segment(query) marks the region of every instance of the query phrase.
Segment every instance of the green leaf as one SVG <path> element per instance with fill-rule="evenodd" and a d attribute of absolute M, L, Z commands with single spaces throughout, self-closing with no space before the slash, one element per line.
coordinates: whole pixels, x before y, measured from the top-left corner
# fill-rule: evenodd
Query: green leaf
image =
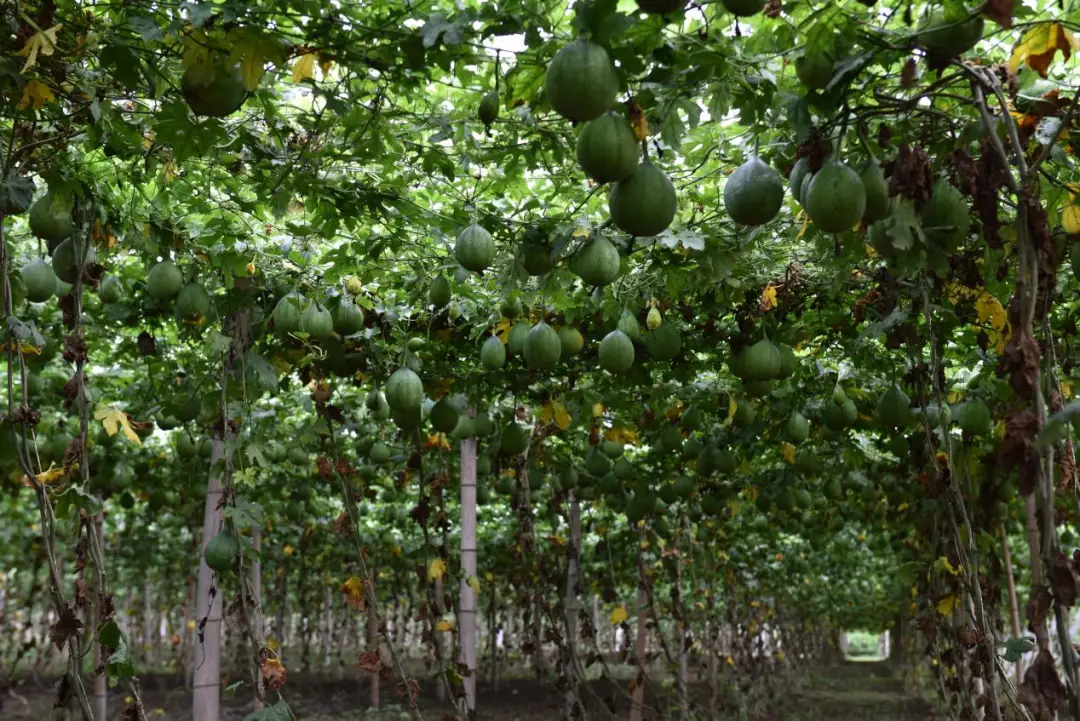
<path fill-rule="evenodd" d="M 898 250 L 908 250 L 914 247 L 916 243 L 923 241 L 923 233 L 919 216 L 912 202 L 906 199 L 901 199 L 893 204 L 892 214 L 886 221 L 886 232 L 890 239 L 892 246 Z"/>
<path fill-rule="evenodd" d="M 0 212 L 9 215 L 17 215 L 27 211 L 32 203 L 35 185 L 32 179 L 23 175 L 13 174 L 0 184 Z"/>
<path fill-rule="evenodd" d="M 87 493 L 78 486 L 71 486 L 58 496 L 55 503 L 55 514 L 58 519 L 78 518 L 80 510 L 84 510 L 88 516 L 94 516 L 101 512 L 102 502 L 97 498 Z"/>
<path fill-rule="evenodd" d="M 288 705 L 285 701 L 281 701 L 274 705 L 250 714 L 245 717 L 243 721 L 291 721 L 293 717 L 290 709 Z"/>

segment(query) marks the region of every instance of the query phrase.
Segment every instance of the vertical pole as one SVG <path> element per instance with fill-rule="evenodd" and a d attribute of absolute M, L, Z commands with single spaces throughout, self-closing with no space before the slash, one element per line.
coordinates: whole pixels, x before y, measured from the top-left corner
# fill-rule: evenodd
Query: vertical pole
<path fill-rule="evenodd" d="M 582 681 L 578 675 L 578 666 L 576 652 L 576 644 L 578 633 L 578 593 L 581 534 L 581 518 L 579 501 L 571 494 L 569 501 L 570 520 L 566 589 L 564 602 L 566 634 L 566 657 L 564 667 L 564 674 L 569 682 L 565 697 L 565 719 L 574 719 L 582 717 L 581 709 L 577 708 L 578 702 L 579 685 Z"/>
<path fill-rule="evenodd" d="M 460 710 L 469 719 L 475 718 L 476 704 L 476 652 L 477 640 L 476 593 L 470 581 L 477 577 L 476 486 L 476 439 L 466 439 L 461 442 L 460 464 L 461 550 L 462 578 L 460 584 L 459 617 L 460 645 L 460 660 L 467 670 L 464 680 L 464 696 L 460 701 Z"/>
<path fill-rule="evenodd" d="M 224 460 L 225 448 L 223 439 L 215 438 L 212 444 L 211 464 L 204 515 L 196 599 L 196 624 L 202 624 L 201 632 L 202 642 L 195 641 L 192 665 L 194 669 L 192 721 L 218 721 L 220 710 L 220 658 L 221 646 L 222 602 L 220 590 L 216 589 L 212 596 L 213 572 L 206 563 L 202 553 L 221 527 L 221 511 L 218 506 L 222 494 L 221 475 L 218 465 Z"/>
<path fill-rule="evenodd" d="M 633 698 L 630 721 L 642 721 L 645 692 L 644 673 L 647 649 L 647 628 L 648 602 L 642 546 L 643 538 L 639 537 L 637 553 L 638 586 L 637 593 L 637 606 L 636 635 L 634 651 L 637 670 L 632 698 Z"/>

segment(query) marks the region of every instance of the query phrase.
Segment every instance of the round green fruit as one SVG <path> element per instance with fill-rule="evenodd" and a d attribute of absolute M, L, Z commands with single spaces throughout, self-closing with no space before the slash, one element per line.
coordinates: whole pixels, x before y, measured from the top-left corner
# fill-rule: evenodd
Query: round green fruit
<path fill-rule="evenodd" d="M 664 15 L 674 13 L 685 9 L 686 4 L 686 0 L 636 0 L 638 6 L 642 11 L 653 14 L 660 14 Z"/>
<path fill-rule="evenodd" d="M 912 416 L 909 397 L 897 386 L 893 385 L 879 396 L 876 409 L 876 417 L 879 423 L 888 428 L 895 428 L 904 426 L 911 422 Z"/>
<path fill-rule="evenodd" d="M 794 164 L 789 175 L 789 186 L 791 190 L 792 197 L 802 203 L 802 195 L 801 190 L 803 181 L 809 174 L 809 162 L 807 157 L 800 157 Z"/>
<path fill-rule="evenodd" d="M 788 441 L 795 445 L 799 445 L 803 443 L 808 439 L 810 431 L 810 426 L 808 421 L 800 412 L 795 411 L 790 416 L 784 426 L 784 434 Z"/>
<path fill-rule="evenodd" d="M 237 65 L 228 65 L 222 59 L 216 59 L 208 64 L 192 66 L 185 71 L 181 80 L 181 90 L 189 107 L 196 115 L 210 117 L 226 117 L 240 108 L 246 97 L 247 93 Z"/>
<path fill-rule="evenodd" d="M 825 163 L 819 171 L 812 177 L 805 196 L 805 210 L 813 222 L 824 232 L 837 233 L 851 230 L 863 217 L 866 205 L 866 193 L 858 173 L 843 163 L 832 161 Z"/>
<path fill-rule="evenodd" d="M 780 368 L 776 376 L 779 380 L 791 377 L 798 370 L 798 359 L 791 347 L 785 344 L 778 344 L 778 349 L 780 353 Z"/>
<path fill-rule="evenodd" d="M 529 443 L 529 436 L 525 429 L 515 421 L 511 420 L 502 431 L 500 438 L 500 452 L 504 455 L 514 456 L 519 455 L 527 450 Z"/>
<path fill-rule="evenodd" d="M 302 311 L 300 317 L 300 332 L 306 333 L 310 338 L 321 339 L 329 337 L 333 332 L 334 323 L 331 312 L 324 306 L 317 302 L 311 302 Z"/>
<path fill-rule="evenodd" d="M 947 58 L 961 55 L 974 47 L 982 37 L 984 30 L 984 21 L 981 14 L 966 20 L 962 17 L 958 19 L 948 19 L 943 10 L 938 10 L 933 13 L 928 21 L 920 31 L 918 37 L 920 45 L 931 54 Z"/>
<path fill-rule="evenodd" d="M 587 456 L 585 462 L 585 469 L 592 476 L 600 478 L 604 477 L 608 472 L 612 470 L 612 460 L 598 450 L 594 449 Z"/>
<path fill-rule="evenodd" d="M 333 330 L 343 336 L 353 335 L 363 329 L 365 320 L 363 311 L 359 306 L 342 296 L 332 315 L 333 325 Z"/>
<path fill-rule="evenodd" d="M 525 340 L 523 348 L 523 354 L 528 367 L 535 370 L 549 370 L 555 367 L 561 357 L 561 342 L 556 331 L 542 320 L 530 330 Z"/>
<path fill-rule="evenodd" d="M 622 456 L 624 452 L 624 448 L 623 444 L 616 441 L 602 440 L 599 444 L 600 451 L 610 458 L 614 459 Z"/>
<path fill-rule="evenodd" d="M 53 252 L 52 267 L 56 277 L 65 282 L 71 284 L 75 283 L 79 273 L 80 256 L 84 254 L 81 244 L 76 245 L 74 239 L 70 238 L 61 242 Z M 94 248 L 90 246 L 85 253 L 85 260 L 87 264 L 93 261 L 95 256 Z"/>
<path fill-rule="evenodd" d="M 923 230 L 928 241 L 948 250 L 953 249 L 966 238 L 970 227 L 969 209 L 960 192 L 946 180 L 942 179 L 935 184 L 931 197 L 921 211 L 921 221 Z"/>
<path fill-rule="evenodd" d="M 395 371 L 388 380 L 385 387 L 385 396 L 390 409 L 404 413 L 420 407 L 423 397 L 423 387 L 422 382 L 418 375 L 410 369 L 402 367 Z"/>
<path fill-rule="evenodd" d="M 276 304 L 272 314 L 272 318 L 275 331 L 282 335 L 286 335 L 299 332 L 301 327 L 301 318 L 303 307 L 308 304 L 307 299 L 297 291 L 291 291 L 282 297 Z"/>
<path fill-rule="evenodd" d="M 721 4 L 730 12 L 735 15 L 741 17 L 749 17 L 758 13 L 764 8 L 766 0 L 721 0 Z"/>
<path fill-rule="evenodd" d="M 519 356 L 523 353 L 525 342 L 528 336 L 530 329 L 529 325 L 524 322 L 516 322 L 512 328 L 507 338 L 506 350 L 512 355 Z"/>
<path fill-rule="evenodd" d="M 756 226 L 769 222 L 777 216 L 783 202 L 784 189 L 779 176 L 774 169 L 757 157 L 752 157 L 736 169 L 727 180 L 724 190 L 724 203 L 728 214 L 734 221 L 743 225 Z"/>
<path fill-rule="evenodd" d="M 450 284 L 447 278 L 443 275 L 439 273 L 431 283 L 428 290 L 428 296 L 429 300 L 435 307 L 440 308 L 449 304 L 452 296 Z"/>
<path fill-rule="evenodd" d="M 602 236 L 596 236 L 584 246 L 582 250 L 576 255 L 571 264 L 572 271 L 580 277 L 588 286 L 604 286 L 608 285 L 618 278 L 621 273 L 619 252 L 611 242 Z"/>
<path fill-rule="evenodd" d="M 957 409 L 955 416 L 956 423 L 964 435 L 972 437 L 985 436 L 991 433 L 993 422 L 989 407 L 982 400 L 973 399 L 966 402 Z"/>
<path fill-rule="evenodd" d="M 781 369 L 782 359 L 779 349 L 771 342 L 763 339 L 743 350 L 743 358 L 740 365 L 743 380 L 758 381 L 764 381 L 771 380 L 777 377 Z"/>
<path fill-rule="evenodd" d="M 832 59 L 826 52 L 807 52 L 795 60 L 795 68 L 796 74 L 801 82 L 808 88 L 812 90 L 819 90 L 825 88 L 832 79 L 834 63 Z"/>
<path fill-rule="evenodd" d="M 497 370 L 503 367 L 506 361 L 506 348 L 497 336 L 489 336 L 482 346 L 480 355 L 481 363 L 487 370 Z"/>
<path fill-rule="evenodd" d="M 54 249 L 56 245 L 70 236 L 73 228 L 73 200 L 68 194 L 50 189 L 30 206 L 28 221 L 31 232 L 35 237 L 46 241 L 50 250 Z"/>
<path fill-rule="evenodd" d="M 180 322 L 196 325 L 202 324 L 210 312 L 212 304 L 210 295 L 202 285 L 197 283 L 189 283 L 182 288 L 176 298 L 175 311 L 177 318 Z"/>
<path fill-rule="evenodd" d="M 737 427 L 742 428 L 746 428 L 753 424 L 756 417 L 756 408 L 752 402 L 745 400 L 741 400 L 737 403 L 735 412 L 732 419 L 733 424 Z"/>
<path fill-rule="evenodd" d="M 609 211 L 612 221 L 617 227 L 635 237 L 655 236 L 670 226 L 677 212 L 677 198 L 675 189 L 667 175 L 647 159 L 640 163 L 634 173 L 627 179 L 614 184 L 609 192 Z"/>
<path fill-rule="evenodd" d="M 590 178 L 601 184 L 625 180 L 632 176 L 637 168 L 640 157 L 640 148 L 628 121 L 622 114 L 607 112 L 588 122 L 582 129 L 577 142 L 577 157 L 579 165 Z"/>
<path fill-rule="evenodd" d="M 604 337 L 599 346 L 598 358 L 600 367 L 612 373 L 624 373 L 633 365 L 634 357 L 634 351 L 633 344 L 627 335 L 619 330 L 613 330 Z"/>
<path fill-rule="evenodd" d="M 50 264 L 40 258 L 32 261 L 21 268 L 20 273 L 25 287 L 26 299 L 35 303 L 45 302 L 56 293 L 56 276 Z"/>
<path fill-rule="evenodd" d="M 527 242 L 522 247 L 522 264 L 527 274 L 531 276 L 541 276 L 551 271 L 553 267 L 551 255 L 552 249 L 543 243 L 533 242 Z"/>
<path fill-rule="evenodd" d="M 388 445 L 382 441 L 375 441 L 372 445 L 368 452 L 368 459 L 373 463 L 379 465 L 388 463 L 392 457 L 392 452 Z"/>
<path fill-rule="evenodd" d="M 557 331 L 561 347 L 561 354 L 568 357 L 576 355 L 582 351 L 584 347 L 584 339 L 581 333 L 575 328 L 567 326 L 563 326 Z"/>
<path fill-rule="evenodd" d="M 218 573 L 230 570 L 234 567 L 239 553 L 239 546 L 236 539 L 231 531 L 227 529 L 223 529 L 209 541 L 204 551 L 204 559 L 208 567 Z"/>
<path fill-rule="evenodd" d="M 500 99 L 497 92 L 492 91 L 485 94 L 480 101 L 478 109 L 478 117 L 483 124 L 488 127 L 494 123 L 498 116 L 500 108 Z"/>
<path fill-rule="evenodd" d="M 523 309 L 520 298 L 514 297 L 508 297 L 503 300 L 500 307 L 501 314 L 508 319 L 513 320 L 522 315 Z"/>
<path fill-rule="evenodd" d="M 601 46 L 584 39 L 577 39 L 560 49 L 553 58 L 546 72 L 545 83 L 546 96 L 554 110 L 568 120 L 575 122 L 589 121 L 598 117 L 608 110 L 618 94 L 619 80 L 614 66 L 606 50 Z"/>
<path fill-rule="evenodd" d="M 890 200 L 888 188 L 882 168 L 878 163 L 871 161 L 864 166 L 860 173 L 860 178 L 866 194 L 866 204 L 862 219 L 865 224 L 869 225 L 888 217 L 890 210 Z"/>
<path fill-rule="evenodd" d="M 121 281 L 118 276 L 110 274 L 104 277 L 99 287 L 99 297 L 103 303 L 116 303 L 120 301 L 124 294 L 124 289 Z"/>
<path fill-rule="evenodd" d="M 479 272 L 489 268 L 494 259 L 496 252 L 494 239 L 486 229 L 476 224 L 473 224 L 464 229 L 457 238 L 454 250 L 455 257 L 460 265 L 470 271 Z"/>
<path fill-rule="evenodd" d="M 170 301 L 178 295 L 183 285 L 183 274 L 171 260 L 166 260 L 155 264 L 148 272 L 146 278 L 146 291 L 153 298 L 162 302 Z"/>
<path fill-rule="evenodd" d="M 433 428 L 437 431 L 443 433 L 450 433 L 454 431 L 458 424 L 460 415 L 458 410 L 451 402 L 449 396 L 445 396 L 432 407 L 429 418 Z"/>
<path fill-rule="evenodd" d="M 648 331 L 645 335 L 644 343 L 647 351 L 652 359 L 662 361 L 672 360 L 682 351 L 681 331 L 672 323 L 666 323 L 653 330 Z"/>

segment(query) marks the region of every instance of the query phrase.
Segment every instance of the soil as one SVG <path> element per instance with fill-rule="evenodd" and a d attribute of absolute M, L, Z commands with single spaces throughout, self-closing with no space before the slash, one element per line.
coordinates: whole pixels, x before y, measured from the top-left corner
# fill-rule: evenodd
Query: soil
<path fill-rule="evenodd" d="M 906 691 L 889 666 L 883 663 L 850 662 L 824 669 L 800 688 L 785 691 L 772 710 L 747 714 L 747 721 L 930 721 L 938 718 L 932 705 Z M 410 716 L 392 688 L 383 688 L 383 705 L 379 712 L 368 711 L 369 681 L 365 678 L 338 680 L 291 674 L 283 691 L 296 716 L 301 721 L 407 720 Z M 478 721 L 549 721 L 563 718 L 561 697 L 551 682 L 541 683 L 533 678 L 502 679 L 496 688 L 486 682 L 478 683 Z M 142 693 L 148 719 L 155 721 L 190 721 L 190 694 L 176 676 L 143 676 Z M 47 681 L 26 681 L 17 688 L 16 695 L 1 699 L 0 716 L 7 721 L 47 721 L 65 718 L 62 712 L 51 709 L 53 696 Z M 626 685 L 594 680 L 584 692 L 590 721 L 604 721 L 629 718 L 629 700 Z M 223 695 L 221 721 L 239 721 L 251 712 L 248 689 L 242 688 Z M 434 685 L 428 684 L 421 688 L 420 705 L 425 719 L 455 719 L 451 706 L 436 699 Z M 645 719 L 673 718 L 672 698 L 666 698 L 649 695 L 645 702 L 653 711 L 645 714 Z M 110 697 L 110 721 L 119 719 L 126 702 L 123 691 L 115 690 Z M 696 700 L 706 701 L 706 688 L 692 688 Z M 739 718 L 738 711 L 722 712 L 713 719 Z M 77 712 L 67 718 L 77 719 Z"/>

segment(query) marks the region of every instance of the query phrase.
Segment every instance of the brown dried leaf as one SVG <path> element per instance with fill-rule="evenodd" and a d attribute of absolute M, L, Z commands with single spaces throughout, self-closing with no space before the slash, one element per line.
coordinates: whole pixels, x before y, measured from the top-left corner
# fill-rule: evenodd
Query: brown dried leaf
<path fill-rule="evenodd" d="M 1036 394 L 1040 369 L 1041 352 L 1034 338 L 1019 325 L 1014 325 L 1012 333 L 999 360 L 996 372 L 999 377 L 1009 376 L 1010 385 L 1018 397 L 1028 401 L 1033 400 Z"/>
<path fill-rule="evenodd" d="M 779 17 L 782 11 L 782 0 L 768 0 L 768 1 L 763 9 L 763 16 L 770 18 L 775 18 Z"/>
<path fill-rule="evenodd" d="M 71 637 L 79 633 L 82 629 L 83 625 L 76 615 L 74 607 L 70 603 L 66 603 L 61 610 L 59 618 L 50 631 L 50 638 L 52 642 L 58 650 L 62 650 L 64 646 Z"/>
<path fill-rule="evenodd" d="M 265 688 L 269 691 L 273 692 L 283 687 L 286 681 L 286 670 L 278 657 L 273 652 L 265 648 L 259 653 L 263 659 L 260 665 L 260 672 Z"/>
<path fill-rule="evenodd" d="M 919 210 L 929 200 L 934 182 L 928 156 L 925 150 L 917 147 L 913 148 L 904 143 L 899 149 L 896 159 L 890 163 L 891 168 L 886 171 L 890 176 L 889 195 L 894 196 L 899 195 L 912 200 Z"/>
<path fill-rule="evenodd" d="M 57 682 L 55 686 L 56 690 L 56 698 L 52 708 L 66 708 L 74 696 L 74 688 L 72 683 L 68 674 L 64 674 Z"/>
<path fill-rule="evenodd" d="M 983 14 L 989 19 L 1006 29 L 1011 28 L 1014 11 L 1014 0 L 988 0 L 983 8 Z"/>
<path fill-rule="evenodd" d="M 410 706 L 414 705 L 419 694 L 420 688 L 419 683 L 414 679 L 408 679 L 407 683 L 405 682 L 398 682 L 396 689 L 397 696 L 403 699 L 408 698 Z"/>
<path fill-rule="evenodd" d="M 1024 680 L 1019 690 L 1018 699 L 1028 710 L 1035 721 L 1052 721 L 1056 718 L 1058 710 L 1064 707 L 1066 700 L 1066 691 L 1058 676 L 1052 654 L 1049 650 L 1043 649 L 1039 654 L 1035 661 L 1025 674 Z"/>
<path fill-rule="evenodd" d="M 76 607 L 82 609 L 88 608 L 90 603 L 90 596 L 86 581 L 82 576 L 75 579 L 75 587 L 74 602 Z"/>
<path fill-rule="evenodd" d="M 380 654 L 378 650 L 370 650 L 361 654 L 358 658 L 356 665 L 360 670 L 370 673 L 378 673 L 382 665 Z"/>
<path fill-rule="evenodd" d="M 1045 586 L 1040 584 L 1033 587 L 1031 596 L 1026 607 L 1026 615 L 1028 622 L 1028 629 L 1035 633 L 1037 628 L 1044 628 L 1046 621 L 1046 615 L 1051 605 L 1052 599 L 1049 589 Z"/>
<path fill-rule="evenodd" d="M 1048 578 L 1053 595 L 1057 602 L 1066 607 L 1072 607 L 1076 605 L 1077 589 L 1077 581 L 1068 558 L 1059 550 L 1050 565 L 1048 572 Z"/>
<path fill-rule="evenodd" d="M 1007 419 L 1005 435 L 999 450 L 999 461 L 1005 469 L 1019 469 L 1019 490 L 1023 496 L 1030 495 L 1034 490 L 1039 471 L 1039 457 L 1034 448 L 1034 442 L 1040 428 L 1038 417 L 1031 408 L 1019 408 L 1013 410 Z"/>
<path fill-rule="evenodd" d="M 915 84 L 917 77 L 917 60 L 913 57 L 906 61 L 901 73 L 900 80 L 901 87 L 907 88 L 912 86 Z"/>
<path fill-rule="evenodd" d="M 121 716 L 121 721 L 146 721 L 146 715 L 141 701 L 136 700 L 127 707 Z"/>

